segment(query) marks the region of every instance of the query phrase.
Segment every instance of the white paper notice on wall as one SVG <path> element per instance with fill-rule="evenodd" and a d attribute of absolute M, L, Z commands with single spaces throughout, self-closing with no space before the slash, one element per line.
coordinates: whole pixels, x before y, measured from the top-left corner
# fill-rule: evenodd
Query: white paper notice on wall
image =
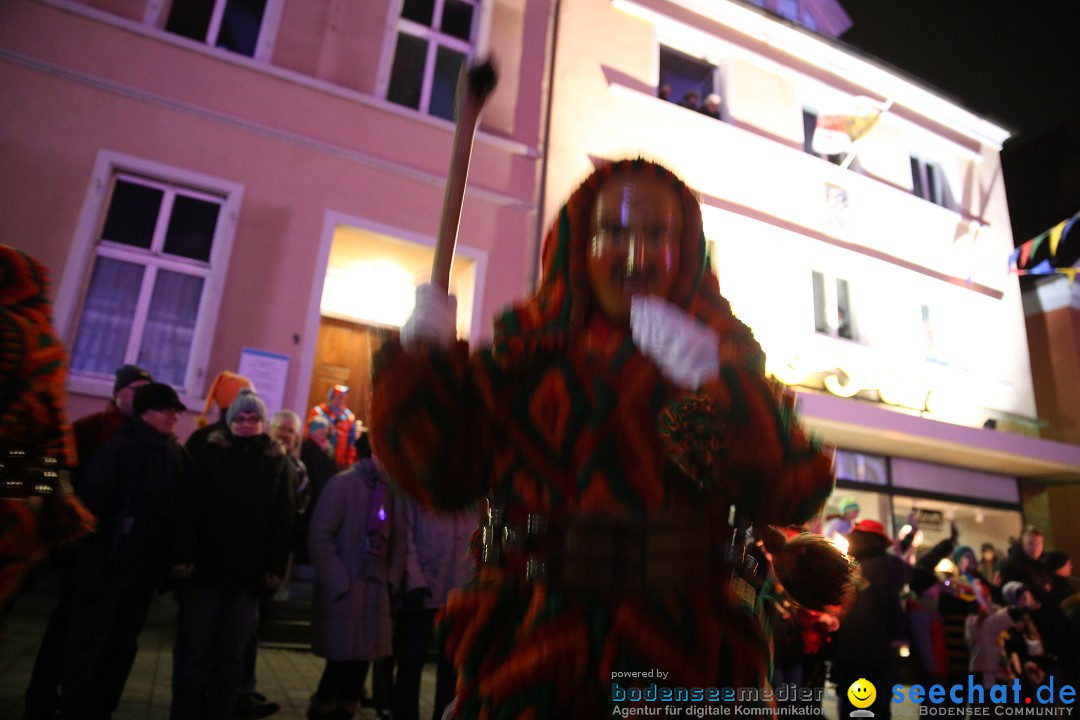
<path fill-rule="evenodd" d="M 267 410 L 267 420 L 282 408 L 290 361 L 289 356 L 262 350 L 243 347 L 237 372 L 248 378 L 254 383 L 257 393 L 264 402 Z"/>

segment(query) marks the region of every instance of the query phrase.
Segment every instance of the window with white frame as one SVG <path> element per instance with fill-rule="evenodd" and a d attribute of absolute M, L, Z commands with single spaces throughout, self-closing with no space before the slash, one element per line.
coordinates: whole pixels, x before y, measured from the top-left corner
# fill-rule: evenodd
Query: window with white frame
<path fill-rule="evenodd" d="M 395 46 L 386 97 L 390 101 L 431 115 L 453 120 L 455 92 L 460 68 L 471 59 L 478 21 L 480 0 L 404 0 L 396 28 Z"/>
<path fill-rule="evenodd" d="M 812 271 L 815 329 L 819 333 L 847 339 L 856 339 L 856 330 L 852 308 L 850 288 L 847 280 L 817 271 Z"/>
<path fill-rule="evenodd" d="M 172 0 L 164 21 L 164 30 L 213 46 L 258 59 L 268 59 L 277 22 L 280 15 L 282 0 Z"/>
<path fill-rule="evenodd" d="M 951 194 L 948 187 L 943 169 L 938 162 L 914 154 L 909 157 L 912 174 L 913 194 L 940 206 L 948 208 L 952 206 Z"/>
<path fill-rule="evenodd" d="M 178 179 L 163 173 L 141 173 L 137 163 L 103 162 L 100 157 L 95 185 L 107 188 L 104 199 L 96 206 L 91 199 L 83 210 L 98 217 L 90 248 L 83 244 L 88 272 L 76 278 L 65 275 L 61 296 L 69 296 L 60 306 L 77 303 L 78 311 L 72 324 L 70 371 L 73 388 L 87 392 L 110 389 L 115 369 L 130 362 L 146 369 L 159 381 L 173 385 L 187 395 L 201 394 L 196 384 L 202 379 L 231 244 L 234 217 L 242 190 L 228 182 L 190 184 L 192 173 Z M 73 283 L 86 289 L 77 300 L 69 299 Z M 80 243 L 72 249 L 78 258 Z"/>

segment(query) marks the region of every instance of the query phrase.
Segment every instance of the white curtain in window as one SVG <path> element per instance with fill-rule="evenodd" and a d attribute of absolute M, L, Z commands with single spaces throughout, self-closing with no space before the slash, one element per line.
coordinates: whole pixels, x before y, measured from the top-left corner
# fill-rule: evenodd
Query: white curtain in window
<path fill-rule="evenodd" d="M 145 269 L 142 265 L 104 257 L 97 257 L 72 354 L 71 367 L 74 372 L 97 375 L 111 379 L 116 369 L 125 364 L 125 353 L 131 333 L 135 309 Z"/>
<path fill-rule="evenodd" d="M 178 386 L 184 385 L 204 281 L 201 277 L 160 269 L 157 274 L 147 319 L 143 332 L 137 363 L 151 373 L 155 380 Z"/>

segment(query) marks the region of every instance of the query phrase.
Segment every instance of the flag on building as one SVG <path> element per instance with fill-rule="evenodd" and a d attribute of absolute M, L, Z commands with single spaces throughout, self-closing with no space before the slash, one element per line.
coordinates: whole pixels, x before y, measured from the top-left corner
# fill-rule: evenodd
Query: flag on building
<path fill-rule="evenodd" d="M 1052 228 L 1025 242 L 1014 250 L 1009 256 L 1009 269 L 1021 275 L 1040 275 L 1063 274 L 1074 280 L 1080 268 L 1076 267 L 1078 254 L 1080 256 L 1080 226 L 1077 222 L 1080 217 L 1080 212 L 1057 224 Z"/>
<path fill-rule="evenodd" d="M 840 154 L 849 152 L 854 142 L 868 132 L 878 120 L 885 108 L 879 103 L 865 96 L 852 97 L 846 107 L 835 106 L 828 111 L 818 114 L 811 146 L 814 153 L 830 155 Z"/>

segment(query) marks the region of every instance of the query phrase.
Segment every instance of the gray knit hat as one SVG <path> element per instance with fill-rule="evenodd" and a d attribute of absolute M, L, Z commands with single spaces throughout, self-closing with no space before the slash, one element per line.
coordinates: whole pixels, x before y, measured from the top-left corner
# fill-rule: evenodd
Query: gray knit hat
<path fill-rule="evenodd" d="M 227 424 L 231 426 L 236 415 L 243 413 L 253 413 L 258 415 L 261 420 L 265 423 L 267 418 L 267 411 L 264 403 L 258 395 L 250 388 L 242 388 L 227 410 L 226 417 Z"/>

